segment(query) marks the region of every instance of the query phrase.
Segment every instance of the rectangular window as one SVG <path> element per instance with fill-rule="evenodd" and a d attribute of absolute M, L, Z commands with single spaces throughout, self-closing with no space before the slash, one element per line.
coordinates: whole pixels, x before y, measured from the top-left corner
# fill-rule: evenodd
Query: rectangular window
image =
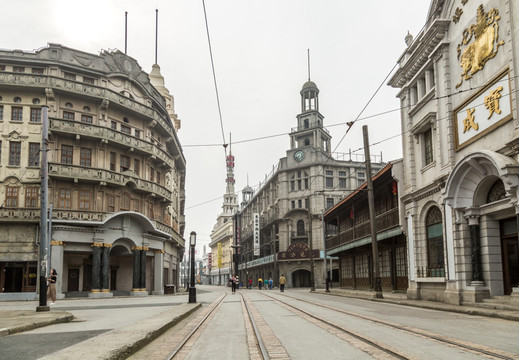
<path fill-rule="evenodd" d="M 10 207 L 10 208 L 14 207 L 18 207 L 18 193 L 19 187 L 11 186 L 7 186 L 6 189 L 6 202 L 5 200 L 6 207 Z"/>
<path fill-rule="evenodd" d="M 161 185 L 160 184 L 161 178 L 161 173 L 158 171 L 156 171 L 156 180 L 157 184 Z"/>
<path fill-rule="evenodd" d="M 327 170 L 325 172 L 326 177 L 325 180 L 325 187 L 328 188 L 333 188 L 333 171 Z"/>
<path fill-rule="evenodd" d="M 131 162 L 131 158 L 127 156 L 123 155 L 121 155 L 120 158 L 120 171 L 123 172 L 129 170 Z"/>
<path fill-rule="evenodd" d="M 136 159 L 134 159 L 134 171 L 139 177 L 140 175 L 140 160 Z"/>
<path fill-rule="evenodd" d="M 32 68 L 32 73 L 35 74 L 43 74 L 44 72 L 43 68 Z"/>
<path fill-rule="evenodd" d="M 23 108 L 21 107 L 12 107 L 11 110 L 11 120 L 14 121 L 22 121 L 23 119 Z"/>
<path fill-rule="evenodd" d="M 94 85 L 94 79 L 92 78 L 87 77 L 83 77 L 83 81 L 85 84 Z"/>
<path fill-rule="evenodd" d="M 338 173 L 339 177 L 339 181 L 338 186 L 340 189 L 346 189 L 346 172 L 344 171 L 339 171 Z"/>
<path fill-rule="evenodd" d="M 334 203 L 334 199 L 332 198 L 326 198 L 326 209 L 331 209 L 329 208 L 333 207 Z"/>
<path fill-rule="evenodd" d="M 300 198 L 298 201 L 298 208 L 302 208 L 302 201 Z"/>
<path fill-rule="evenodd" d="M 19 142 L 10 141 L 9 160 L 9 165 L 18 166 L 20 165 L 21 149 L 21 143 Z"/>
<path fill-rule="evenodd" d="M 136 129 L 134 131 L 134 136 L 138 138 L 141 138 L 141 131 Z"/>
<path fill-rule="evenodd" d="M 108 195 L 108 211 L 111 212 L 115 212 L 115 196 L 113 195 Z"/>
<path fill-rule="evenodd" d="M 122 125 L 121 123 L 121 132 L 123 132 L 123 133 L 131 135 L 131 128 L 125 125 Z"/>
<path fill-rule="evenodd" d="M 155 176 L 155 170 L 154 168 L 150 168 L 150 181 L 153 182 L 154 182 Z"/>
<path fill-rule="evenodd" d="M 121 195 L 121 200 L 120 209 L 123 210 L 130 210 L 130 205 L 131 199 L 129 195 L 125 193 Z"/>
<path fill-rule="evenodd" d="M 81 116 L 81 122 L 91 124 L 93 123 L 93 117 L 91 115 L 87 115 L 83 114 Z"/>
<path fill-rule="evenodd" d="M 25 207 L 30 208 L 37 208 L 38 206 L 39 188 L 37 187 L 27 187 L 25 193 Z"/>
<path fill-rule="evenodd" d="M 70 209 L 71 207 L 71 189 L 60 188 L 59 193 L 59 198 L 58 200 L 59 208 L 66 209 Z"/>
<path fill-rule="evenodd" d="M 23 67 L 17 66 L 13 66 L 13 72 L 22 73 L 24 73 L 25 72 L 25 68 Z"/>
<path fill-rule="evenodd" d="M 428 130 L 424 132 L 424 153 L 425 165 L 427 165 L 433 162 L 433 154 L 432 133 L 432 129 L 428 129 Z"/>
<path fill-rule="evenodd" d="M 73 162 L 73 146 L 67 145 L 62 145 L 61 148 L 61 163 L 66 164 L 72 164 Z"/>
<path fill-rule="evenodd" d="M 92 154 L 92 150 L 89 148 L 81 148 L 80 151 L 80 165 L 82 166 L 89 167 L 91 166 Z"/>
<path fill-rule="evenodd" d="M 4 106 L 2 105 L 0 105 L 0 120 L 3 120 L 4 118 L 4 114 L 3 116 L 4 112 Z"/>
<path fill-rule="evenodd" d="M 153 203 L 149 203 L 148 212 L 148 217 L 151 219 L 155 219 L 154 212 L 154 205 Z"/>
<path fill-rule="evenodd" d="M 295 180 L 291 180 L 290 183 L 290 185 L 291 191 L 295 191 Z"/>
<path fill-rule="evenodd" d="M 64 74 L 64 78 L 67 80 L 71 80 L 75 81 L 76 79 L 76 75 L 74 74 L 65 72 Z"/>
<path fill-rule="evenodd" d="M 141 200 L 134 200 L 133 203 L 133 211 L 137 212 L 141 212 Z"/>
<path fill-rule="evenodd" d="M 40 164 L 40 143 L 29 143 L 29 153 L 28 166 L 39 166 Z"/>
<path fill-rule="evenodd" d="M 41 108 L 31 108 L 30 118 L 30 122 L 41 122 L 41 116 L 42 112 Z"/>
<path fill-rule="evenodd" d="M 116 171 L 116 153 L 114 152 L 110 152 L 110 170 L 112 171 Z"/>
<path fill-rule="evenodd" d="M 74 120 L 75 116 L 75 112 L 63 111 L 63 119 L 66 120 Z"/>
<path fill-rule="evenodd" d="M 111 129 L 116 130 L 117 130 L 117 122 L 113 121 L 111 121 Z"/>
<path fill-rule="evenodd" d="M 294 209 L 295 209 L 295 202 L 293 199 L 291 202 L 291 208 Z"/>
<path fill-rule="evenodd" d="M 85 190 L 79 190 L 79 209 L 82 210 L 90 210 L 91 196 L 91 191 Z"/>

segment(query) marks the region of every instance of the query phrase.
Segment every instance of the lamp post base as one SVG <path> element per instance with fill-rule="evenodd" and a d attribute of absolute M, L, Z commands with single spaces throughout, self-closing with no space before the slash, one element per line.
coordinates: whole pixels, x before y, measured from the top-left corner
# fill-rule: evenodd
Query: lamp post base
<path fill-rule="evenodd" d="M 189 289 L 189 298 L 188 303 L 196 303 L 196 287 L 192 286 L 190 286 Z"/>

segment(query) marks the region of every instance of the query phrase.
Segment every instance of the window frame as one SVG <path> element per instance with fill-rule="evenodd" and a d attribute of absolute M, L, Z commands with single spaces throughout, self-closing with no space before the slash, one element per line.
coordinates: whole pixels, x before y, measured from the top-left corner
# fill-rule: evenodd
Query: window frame
<path fill-rule="evenodd" d="M 6 186 L 5 207 L 8 208 L 18 208 L 19 204 L 19 191 L 20 187 L 18 186 Z"/>
<path fill-rule="evenodd" d="M 23 120 L 23 107 L 21 106 L 12 106 L 11 109 L 11 121 L 20 122 L 24 121 Z"/>
<path fill-rule="evenodd" d="M 74 146 L 65 144 L 62 144 L 61 147 L 61 159 L 60 159 L 62 164 L 73 164 L 73 160 Z"/>
<path fill-rule="evenodd" d="M 92 150 L 91 148 L 81 147 L 80 150 L 80 165 L 86 167 L 91 167 L 92 165 Z"/>
<path fill-rule="evenodd" d="M 29 145 L 28 163 L 28 167 L 39 167 L 40 165 L 40 150 L 41 144 L 39 143 L 30 142 Z"/>
<path fill-rule="evenodd" d="M 9 141 L 9 160 L 8 165 L 11 166 L 20 166 L 21 162 L 21 142 L 17 141 Z"/>
<path fill-rule="evenodd" d="M 25 188 L 25 207 L 28 208 L 38 208 L 39 206 L 38 200 L 39 198 L 39 187 L 34 186 L 30 186 Z"/>

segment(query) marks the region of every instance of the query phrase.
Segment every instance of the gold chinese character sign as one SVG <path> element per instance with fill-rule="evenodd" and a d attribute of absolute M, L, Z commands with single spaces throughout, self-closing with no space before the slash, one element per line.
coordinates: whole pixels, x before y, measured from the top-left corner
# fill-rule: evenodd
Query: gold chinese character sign
<path fill-rule="evenodd" d="M 484 10 L 483 5 L 479 5 L 477 12 L 477 21 L 469 27 L 463 30 L 463 41 L 457 46 L 458 57 L 462 71 L 460 82 L 456 84 L 456 88 L 460 87 L 464 80 L 469 80 L 474 74 L 483 69 L 487 61 L 495 57 L 500 46 L 504 45 L 504 40 L 499 41 L 499 26 L 498 22 L 501 18 L 497 9 L 493 8 L 486 14 Z M 462 51 L 462 47 L 466 48 Z"/>

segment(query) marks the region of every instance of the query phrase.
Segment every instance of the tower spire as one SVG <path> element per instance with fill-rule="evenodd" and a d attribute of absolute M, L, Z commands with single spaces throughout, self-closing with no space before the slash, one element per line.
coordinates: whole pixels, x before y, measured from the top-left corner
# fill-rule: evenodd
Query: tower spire
<path fill-rule="evenodd" d="M 307 49 L 307 55 L 308 71 L 308 80 L 309 82 L 311 78 L 310 75 L 310 51 L 311 50 Z"/>
<path fill-rule="evenodd" d="M 158 28 L 158 9 L 156 9 L 156 23 L 155 46 L 155 64 L 158 64 Z"/>

